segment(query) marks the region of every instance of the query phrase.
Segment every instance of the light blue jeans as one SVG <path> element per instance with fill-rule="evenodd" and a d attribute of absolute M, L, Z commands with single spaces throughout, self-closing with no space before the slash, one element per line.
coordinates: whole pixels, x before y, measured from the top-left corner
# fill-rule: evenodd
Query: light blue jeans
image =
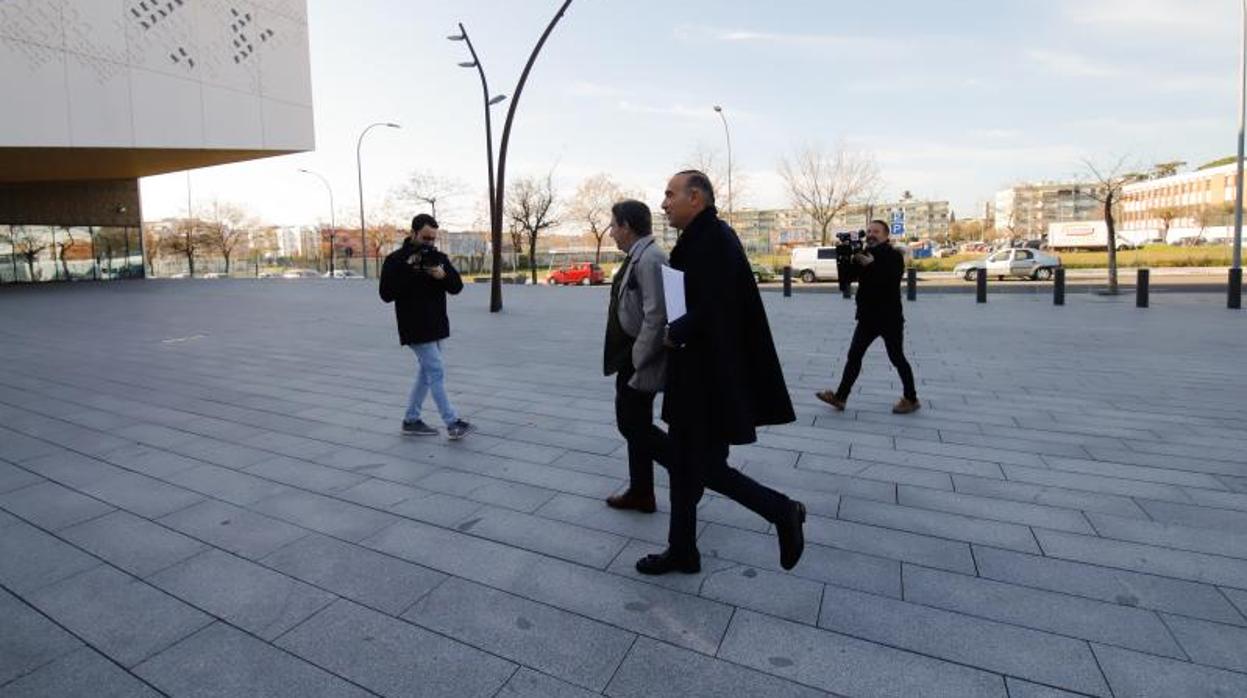
<path fill-rule="evenodd" d="M 421 419 L 422 406 L 429 392 L 431 391 L 443 422 L 448 426 L 458 421 L 458 416 L 450 402 L 445 390 L 444 383 L 445 372 L 440 351 L 440 342 L 435 341 L 425 343 L 408 345 L 419 361 L 419 372 L 410 394 L 405 420 L 414 421 Z"/>

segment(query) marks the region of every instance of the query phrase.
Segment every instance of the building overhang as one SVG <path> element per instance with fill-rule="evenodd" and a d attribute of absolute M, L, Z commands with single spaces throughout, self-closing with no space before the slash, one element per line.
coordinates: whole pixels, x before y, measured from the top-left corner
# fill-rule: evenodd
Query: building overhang
<path fill-rule="evenodd" d="M 297 150 L 191 149 L 86 147 L 0 147 L 0 183 L 134 179 L 142 177 L 302 152 Z"/>

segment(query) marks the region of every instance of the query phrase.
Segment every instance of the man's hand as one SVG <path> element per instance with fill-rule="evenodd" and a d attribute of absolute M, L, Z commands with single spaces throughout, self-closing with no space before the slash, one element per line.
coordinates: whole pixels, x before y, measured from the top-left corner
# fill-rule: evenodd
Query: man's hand
<path fill-rule="evenodd" d="M 866 252 L 857 252 L 852 257 L 852 261 L 856 264 L 863 267 L 869 266 L 874 260 L 872 255 Z"/>
<path fill-rule="evenodd" d="M 429 268 L 427 272 L 431 277 L 437 280 L 442 280 L 446 278 L 447 274 L 443 266 L 439 264 L 438 266 Z"/>
<path fill-rule="evenodd" d="M 670 330 L 669 326 L 664 328 L 663 343 L 664 346 L 670 349 L 680 348 L 670 340 Z"/>

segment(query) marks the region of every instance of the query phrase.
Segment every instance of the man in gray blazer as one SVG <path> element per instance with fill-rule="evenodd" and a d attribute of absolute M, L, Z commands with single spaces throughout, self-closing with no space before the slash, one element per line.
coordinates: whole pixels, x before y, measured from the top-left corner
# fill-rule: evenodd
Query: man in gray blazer
<path fill-rule="evenodd" d="M 625 492 L 611 496 L 606 500 L 609 507 L 651 513 L 656 510 L 653 479 L 653 463 L 666 464 L 669 446 L 667 434 L 653 424 L 653 405 L 656 393 L 663 389 L 666 378 L 666 349 L 663 343 L 666 315 L 661 269 L 668 257 L 652 237 L 652 217 L 649 207 L 637 200 L 624 200 L 612 206 L 611 236 L 618 248 L 628 254 L 613 278 L 604 349 L 604 375 L 616 374 L 616 413 L 618 429 L 628 442 L 630 485 Z"/>

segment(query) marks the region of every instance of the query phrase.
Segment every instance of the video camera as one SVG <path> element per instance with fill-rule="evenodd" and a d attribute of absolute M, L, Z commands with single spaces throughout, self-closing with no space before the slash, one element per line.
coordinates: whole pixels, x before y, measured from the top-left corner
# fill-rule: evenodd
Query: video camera
<path fill-rule="evenodd" d="M 407 262 L 412 268 L 418 271 L 425 272 L 440 265 L 441 262 L 434 245 L 425 243 L 416 246 L 412 254 L 408 257 Z"/>
<path fill-rule="evenodd" d="M 865 250 L 866 233 L 865 229 L 856 231 L 840 232 L 836 233 L 837 242 L 836 247 L 837 277 L 841 290 L 847 297 L 853 277 L 850 267 L 853 255 Z"/>

